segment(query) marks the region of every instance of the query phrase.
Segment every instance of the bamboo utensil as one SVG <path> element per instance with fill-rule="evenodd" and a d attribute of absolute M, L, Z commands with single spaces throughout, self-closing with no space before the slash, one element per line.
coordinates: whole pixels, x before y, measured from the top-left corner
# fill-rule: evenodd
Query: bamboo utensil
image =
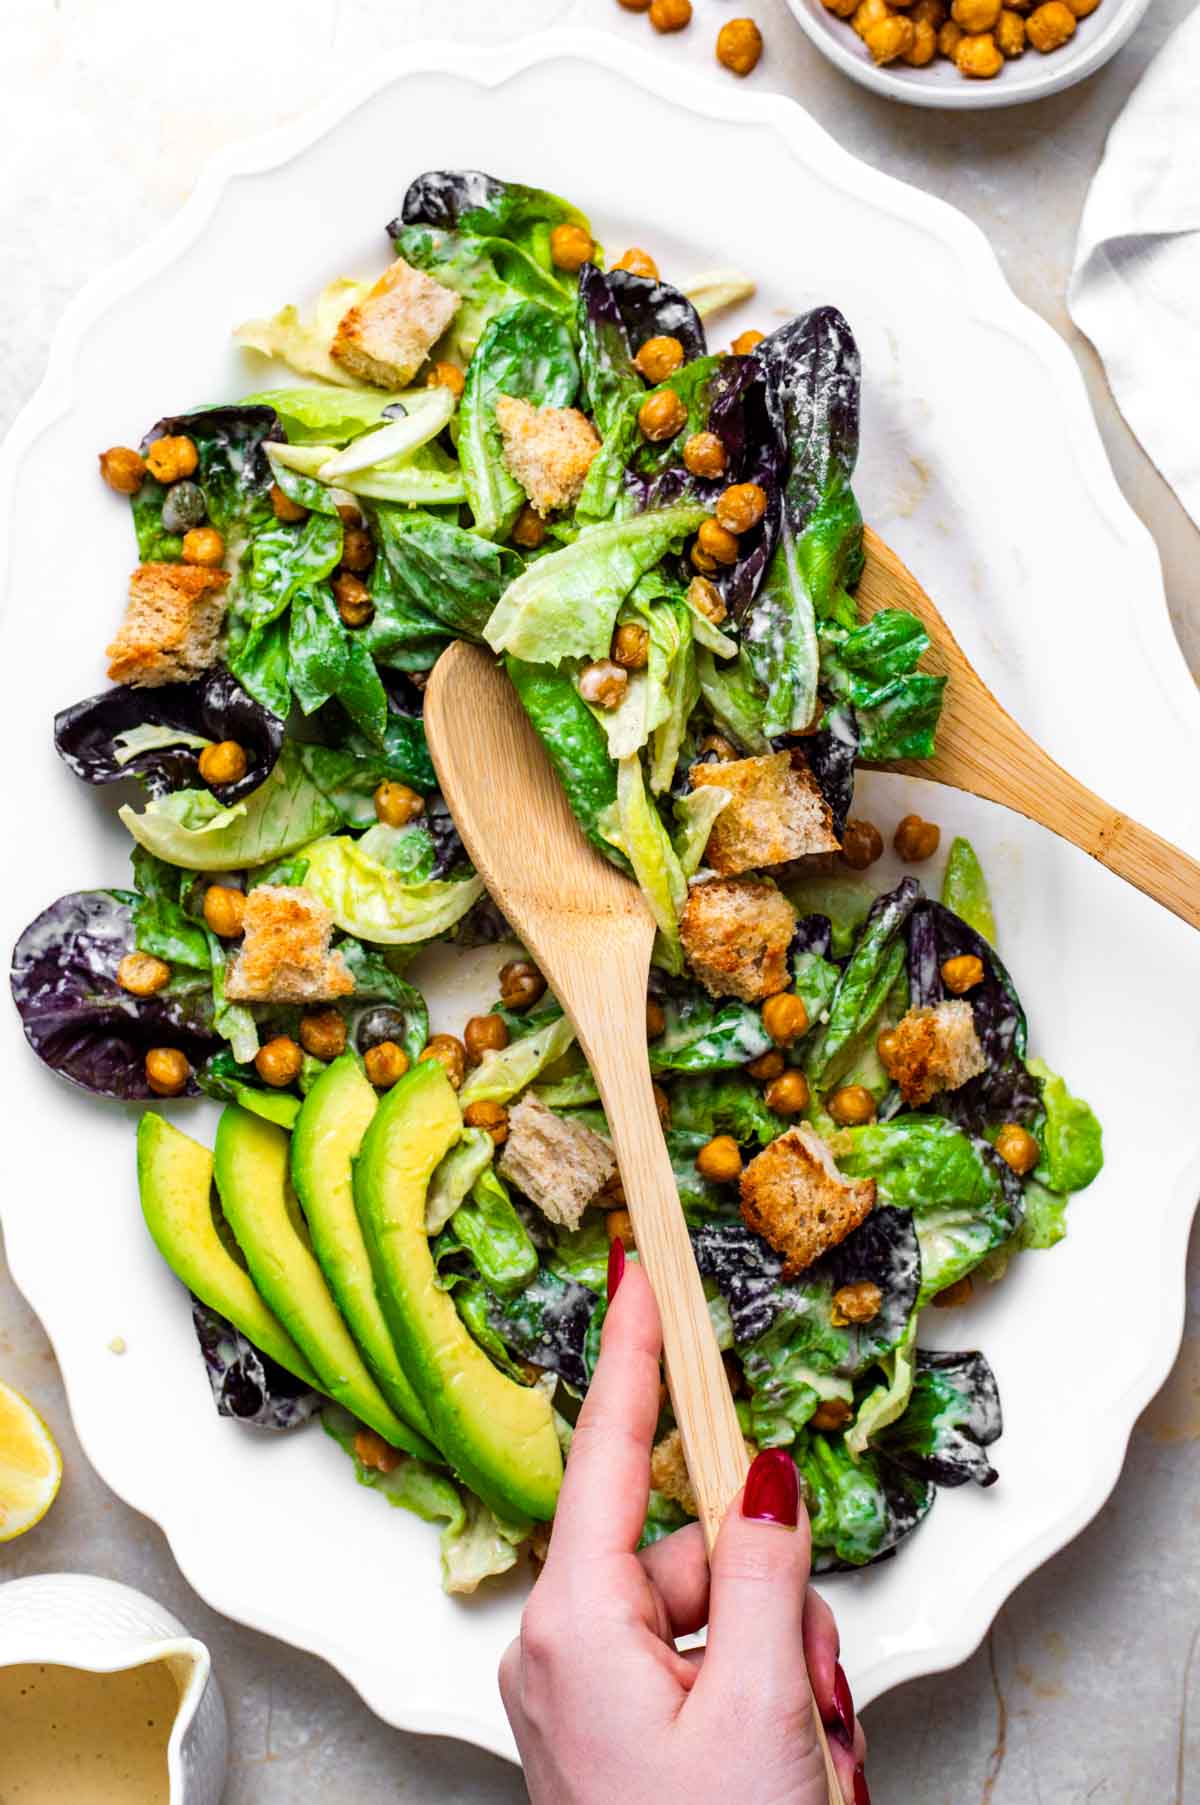
<path fill-rule="evenodd" d="M 653 1094 L 646 1042 L 645 1006 L 654 924 L 637 886 L 587 844 L 515 691 L 490 654 L 459 641 L 443 652 L 426 688 L 424 719 L 439 783 L 474 865 L 570 1017 L 597 1083 L 615 1146 L 640 1259 L 653 1286 L 662 1321 L 667 1379 L 709 1552 L 728 1507 L 746 1479 L 747 1455 L 684 1220 Z M 841 1805 L 842 1796 L 818 1712 L 814 1712 L 832 1805 Z"/>
<path fill-rule="evenodd" d="M 907 608 L 924 622 L 932 643 L 924 664 L 932 671 L 949 676 L 934 754 L 929 760 L 895 762 L 877 768 L 927 778 L 1002 804 L 1052 830 L 1196 928 L 1200 926 L 1200 863 L 1138 822 L 1116 810 L 1063 769 L 1012 719 L 974 670 L 934 603 L 891 549 L 868 527 L 863 541 L 867 561 L 855 595 L 864 616 L 886 607 Z"/>

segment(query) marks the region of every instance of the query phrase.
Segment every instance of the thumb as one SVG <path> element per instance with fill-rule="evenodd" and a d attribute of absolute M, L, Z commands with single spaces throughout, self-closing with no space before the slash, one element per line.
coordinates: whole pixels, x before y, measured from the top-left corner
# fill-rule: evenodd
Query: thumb
<path fill-rule="evenodd" d="M 718 1536 L 712 1555 L 707 1649 L 693 1698 L 708 1694 L 713 1708 L 749 1709 L 753 1721 L 767 1721 L 782 1729 L 786 1723 L 799 1745 L 816 1737 L 803 1645 L 804 1602 L 810 1567 L 811 1545 L 807 1513 L 801 1506 L 798 1472 L 789 1450 L 777 1448 L 763 1451 L 753 1461 L 741 1497 L 734 1501 Z"/>

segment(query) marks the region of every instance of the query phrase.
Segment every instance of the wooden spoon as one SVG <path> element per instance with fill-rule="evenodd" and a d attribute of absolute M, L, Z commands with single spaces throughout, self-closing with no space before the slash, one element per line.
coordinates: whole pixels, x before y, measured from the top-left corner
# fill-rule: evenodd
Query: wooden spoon
<path fill-rule="evenodd" d="M 867 564 L 855 595 L 864 616 L 885 607 L 908 609 L 922 620 L 932 641 L 926 662 L 931 670 L 949 676 L 932 759 L 889 763 L 876 768 L 927 778 L 1006 805 L 1065 838 L 1196 928 L 1200 926 L 1200 863 L 1135 820 L 1120 813 L 1064 770 L 1009 716 L 972 667 L 936 606 L 893 551 L 868 527 L 863 541 Z"/>
<path fill-rule="evenodd" d="M 481 649 L 458 641 L 442 653 L 425 691 L 424 721 L 438 780 L 468 852 L 494 899 L 535 959 L 572 1022 L 597 1083 L 611 1130 L 640 1259 L 653 1287 L 662 1321 L 667 1378 L 709 1553 L 725 1514 L 746 1477 L 747 1455 L 682 1213 L 653 1094 L 646 1039 L 646 994 L 654 924 L 638 888 L 585 841 L 544 750 L 502 668 Z M 842 1795 L 818 1712 L 814 1714 L 832 1805 L 842 1805 Z"/>

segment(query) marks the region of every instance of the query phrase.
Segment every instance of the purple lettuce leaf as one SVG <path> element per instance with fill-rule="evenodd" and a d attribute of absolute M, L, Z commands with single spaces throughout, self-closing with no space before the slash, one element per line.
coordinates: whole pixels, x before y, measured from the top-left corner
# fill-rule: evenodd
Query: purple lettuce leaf
<path fill-rule="evenodd" d="M 250 1426 L 277 1433 L 301 1426 L 320 1410 L 325 1400 L 255 1347 L 231 1322 L 193 1296 L 192 1301 L 193 1324 L 218 1413 Z"/>

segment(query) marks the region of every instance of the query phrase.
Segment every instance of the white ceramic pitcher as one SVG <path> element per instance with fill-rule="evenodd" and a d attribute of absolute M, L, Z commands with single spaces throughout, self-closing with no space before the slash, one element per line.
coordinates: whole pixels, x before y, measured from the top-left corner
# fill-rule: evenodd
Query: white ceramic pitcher
<path fill-rule="evenodd" d="M 167 1750 L 170 1805 L 219 1805 L 227 1768 L 227 1728 L 223 1701 L 213 1675 L 207 1646 L 186 1634 L 182 1625 L 152 1599 L 124 1585 L 86 1574 L 59 1574 L 23 1578 L 0 1585 L 0 1668 L 20 1664 L 62 1665 L 93 1673 L 117 1673 L 158 1661 L 168 1663 L 179 1690 L 179 1703 Z"/>

